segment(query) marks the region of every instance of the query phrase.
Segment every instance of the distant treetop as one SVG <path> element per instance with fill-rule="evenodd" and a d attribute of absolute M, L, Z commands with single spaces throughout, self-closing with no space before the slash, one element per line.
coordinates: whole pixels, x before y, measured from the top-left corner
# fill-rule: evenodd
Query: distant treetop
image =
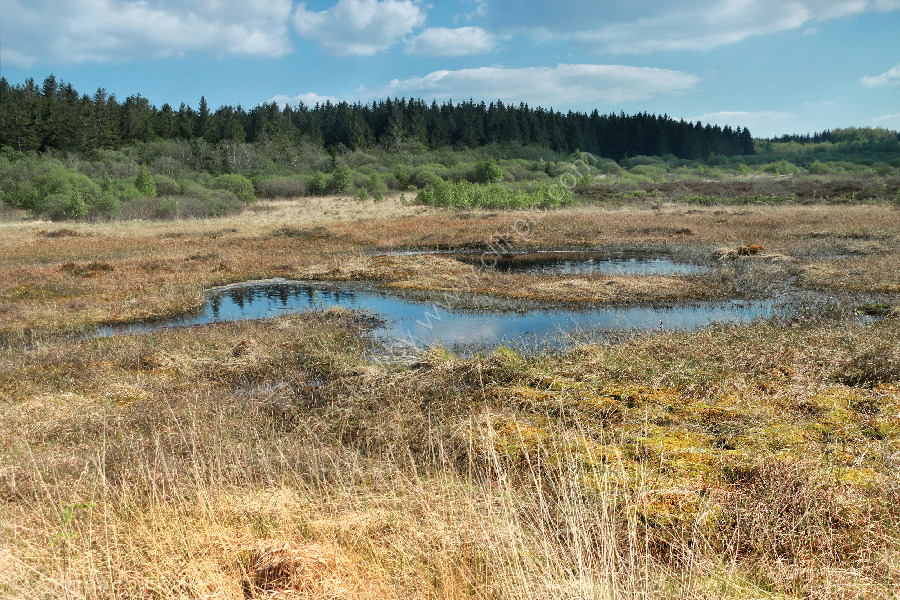
<path fill-rule="evenodd" d="M 212 111 L 203 97 L 197 111 L 183 103 L 177 110 L 167 104 L 157 108 L 140 95 L 130 96 L 121 102 L 101 87 L 92 96 L 81 95 L 71 86 L 50 75 L 39 88 L 32 79 L 12 87 L 5 78 L 0 79 L 0 144 L 22 152 L 54 150 L 86 152 L 157 139 L 203 139 L 209 142 L 254 142 L 278 136 L 315 142 L 329 148 L 345 147 L 355 149 L 381 145 L 387 147 L 415 140 L 430 148 L 449 147 L 472 147 L 511 142 L 541 146 L 565 153 L 578 150 L 617 160 L 630 156 L 670 154 L 684 159 L 702 159 L 712 155 L 754 154 L 753 139 L 748 129 L 689 122 L 646 113 L 631 115 L 569 112 L 496 102 L 429 103 L 419 99 L 387 99 L 366 104 L 330 103 L 281 107 L 274 103 L 261 104 L 247 111 L 240 106 L 224 106 Z"/>

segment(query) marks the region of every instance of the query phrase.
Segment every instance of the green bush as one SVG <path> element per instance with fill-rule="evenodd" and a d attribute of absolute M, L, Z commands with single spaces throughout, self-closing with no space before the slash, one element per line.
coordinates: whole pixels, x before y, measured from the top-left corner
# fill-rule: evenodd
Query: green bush
<path fill-rule="evenodd" d="M 420 191 L 416 199 L 417 203 L 441 207 L 503 209 L 552 208 L 575 203 L 570 190 L 558 184 L 554 185 L 541 184 L 533 186 L 529 189 L 515 188 L 499 184 L 475 184 L 467 182 L 454 183 L 440 181 L 430 184 Z"/>
<path fill-rule="evenodd" d="M 639 175 L 648 177 L 655 181 L 659 181 L 666 178 L 667 173 L 667 169 L 664 165 L 658 164 L 641 164 L 631 168 L 629 172 L 634 175 Z"/>
<path fill-rule="evenodd" d="M 798 168 L 794 164 L 784 160 L 773 162 L 771 162 L 760 167 L 760 171 L 777 175 L 789 175 L 798 173 Z"/>
<path fill-rule="evenodd" d="M 623 166 L 632 168 L 638 166 L 647 166 L 656 165 L 666 167 L 665 161 L 662 157 L 656 156 L 638 155 L 633 157 L 624 159 L 622 160 Z"/>
<path fill-rule="evenodd" d="M 115 180 L 106 177 L 101 184 L 102 194 L 114 196 L 120 203 L 127 203 L 142 197 L 154 197 L 141 193 L 131 181 Z"/>
<path fill-rule="evenodd" d="M 365 189 L 377 200 L 381 200 L 388 188 L 381 176 L 377 173 L 373 173 L 368 178 L 366 182 Z"/>
<path fill-rule="evenodd" d="M 77 189 L 73 188 L 65 192 L 50 194 L 44 198 L 42 214 L 52 220 L 76 220 L 85 218 L 88 214 L 88 207 L 81 192 Z"/>
<path fill-rule="evenodd" d="M 416 169 L 410 181 L 410 185 L 420 189 L 424 188 L 428 185 L 449 179 L 450 173 L 448 168 L 438 164 L 426 164 Z"/>
<path fill-rule="evenodd" d="M 819 175 L 830 174 L 835 173 L 840 171 L 839 167 L 832 163 L 823 163 L 819 161 L 815 161 L 809 166 L 808 171 L 811 174 Z"/>
<path fill-rule="evenodd" d="M 324 173 L 318 170 L 313 177 L 309 184 L 309 190 L 312 194 L 319 195 L 325 195 L 328 189 L 328 184 L 327 179 Z"/>
<path fill-rule="evenodd" d="M 85 218 L 88 214 L 88 208 L 101 193 L 101 188 L 86 176 L 80 173 L 62 167 L 58 167 L 36 178 L 34 188 L 34 194 L 30 199 L 30 206 L 21 206 L 30 210 L 37 216 L 42 215 L 54 220 L 77 219 Z"/>
<path fill-rule="evenodd" d="M 174 179 L 166 175 L 156 175 L 154 178 L 156 185 L 157 195 L 161 197 L 166 196 L 179 196 L 182 192 L 182 186 Z"/>
<path fill-rule="evenodd" d="M 182 217 L 216 217 L 225 216 L 241 212 L 245 203 L 232 192 L 224 190 L 207 190 L 200 196 L 179 198 L 179 206 Z"/>
<path fill-rule="evenodd" d="M 153 208 L 153 218 L 163 220 L 174 219 L 178 217 L 180 208 L 178 199 L 173 197 L 158 198 L 155 205 Z M 216 215 L 208 215 L 212 217 Z"/>
<path fill-rule="evenodd" d="M 148 168 L 143 164 L 134 183 L 135 188 L 144 196 L 153 197 L 157 195 L 156 185 L 152 177 Z"/>
<path fill-rule="evenodd" d="M 267 177 L 256 182 L 254 185 L 257 197 L 272 199 L 273 198 L 292 198 L 304 196 L 308 193 L 308 188 L 306 182 L 299 177 L 289 176 L 287 177 Z M 327 182 L 324 181 L 324 175 L 322 175 L 323 181 L 323 185 L 327 186 Z"/>
<path fill-rule="evenodd" d="M 404 164 L 401 164 L 393 166 L 392 171 L 393 176 L 397 183 L 397 189 L 407 189 L 412 183 L 414 175 L 414 170 L 412 166 Z"/>
<path fill-rule="evenodd" d="M 224 174 L 215 178 L 212 187 L 218 190 L 226 190 L 232 192 L 241 202 L 249 203 L 256 200 L 253 185 L 249 179 L 239 174 Z"/>
<path fill-rule="evenodd" d="M 93 218 L 100 218 L 111 219 L 119 216 L 121 204 L 119 199 L 115 194 L 108 192 L 102 192 L 100 195 L 89 208 L 89 216 Z"/>
<path fill-rule="evenodd" d="M 493 160 L 479 162 L 476 166 L 474 173 L 476 182 L 482 184 L 497 183 L 503 180 L 503 171 L 497 162 Z"/>
<path fill-rule="evenodd" d="M 353 178 L 352 173 L 346 166 L 340 166 L 335 169 L 332 178 L 332 188 L 335 192 L 340 193 L 347 191 L 353 187 Z"/>
<path fill-rule="evenodd" d="M 618 175 L 622 173 L 623 169 L 615 161 L 609 160 L 602 163 L 598 168 L 598 169 L 601 174 L 612 175 Z"/>

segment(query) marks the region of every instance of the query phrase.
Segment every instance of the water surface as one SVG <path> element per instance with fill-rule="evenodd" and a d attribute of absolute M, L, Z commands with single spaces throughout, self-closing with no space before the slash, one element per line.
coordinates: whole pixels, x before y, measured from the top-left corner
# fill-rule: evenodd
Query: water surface
<path fill-rule="evenodd" d="M 672 256 L 634 252 L 622 252 L 575 250 L 547 250 L 512 252 L 505 253 L 473 250 L 455 251 L 434 250 L 430 251 L 398 251 L 391 254 L 400 255 L 443 255 L 483 269 L 493 269 L 504 272 L 522 272 L 537 275 L 600 274 L 607 275 L 690 275 L 708 272 L 707 266 L 675 260 Z"/>
<path fill-rule="evenodd" d="M 383 321 L 383 325 L 374 330 L 373 336 L 391 346 L 425 347 L 439 345 L 448 347 L 513 345 L 522 346 L 565 346 L 589 332 L 615 332 L 657 329 L 696 329 L 712 323 L 745 322 L 772 314 L 773 301 L 710 303 L 668 306 L 597 306 L 585 308 L 526 308 L 510 303 L 517 310 L 472 310 L 448 297 L 434 301 L 409 299 L 393 293 L 350 285 L 338 286 L 289 281 L 250 283 L 209 291 L 204 309 L 199 313 L 163 321 L 104 327 L 99 333 L 105 335 L 148 332 L 170 327 L 249 319 L 261 319 L 307 310 L 321 310 L 335 307 L 366 312 Z"/>

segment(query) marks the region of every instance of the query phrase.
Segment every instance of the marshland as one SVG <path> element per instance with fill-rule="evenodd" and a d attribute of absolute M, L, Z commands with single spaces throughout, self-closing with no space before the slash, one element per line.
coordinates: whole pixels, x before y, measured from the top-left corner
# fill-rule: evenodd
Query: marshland
<path fill-rule="evenodd" d="M 5 152 L 0 258 L 0 596 L 42 598 L 892 598 L 900 582 L 900 261 L 900 179 L 897 161 L 789 161 L 790 152 L 707 161 L 652 157 L 590 163 L 582 154 L 554 155 L 552 169 L 528 147 L 496 159 L 471 151 L 443 152 L 446 172 L 413 184 L 395 176 L 443 159 L 417 150 L 389 159 L 354 150 L 317 159 L 346 166 L 353 188 L 314 195 L 318 172 L 247 179 L 253 198 L 238 200 L 237 176 L 221 181 L 174 161 L 159 141 L 93 157 Z M 715 318 L 690 326 L 677 322 L 575 328 L 561 344 L 518 344 L 516 336 L 479 341 L 464 348 L 430 341 L 397 344 L 386 318 L 365 294 L 439 312 L 494 318 L 547 311 L 666 310 L 753 304 L 781 306 L 739 319 Z M 248 281 L 304 286 L 297 309 L 198 319 L 213 297 L 242 306 Z M 56 205 L 27 204 L 29 181 L 48 185 L 70 181 L 48 196 Z M 145 174 L 167 192 L 132 192 Z M 340 294 L 358 299 L 347 308 L 326 306 Z M 498 181 L 479 182 L 478 169 L 500 174 Z M 628 268 L 642 261 L 685 268 Z M 574 164 L 577 181 L 560 178 Z"/>

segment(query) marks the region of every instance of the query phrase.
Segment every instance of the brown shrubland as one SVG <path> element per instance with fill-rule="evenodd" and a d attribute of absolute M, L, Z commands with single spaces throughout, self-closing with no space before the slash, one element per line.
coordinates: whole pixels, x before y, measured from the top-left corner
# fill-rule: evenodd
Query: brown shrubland
<path fill-rule="evenodd" d="M 660 210 L 583 208 L 543 214 L 514 242 L 521 247 L 570 246 L 652 250 L 711 264 L 717 274 L 677 278 L 535 276 L 481 273 L 443 256 L 383 256 L 388 249 L 475 246 L 515 231 L 522 213 L 441 212 L 388 201 L 379 205 L 316 201 L 274 203 L 238 218 L 205 221 L 67 225 L 0 223 L 0 431 L 0 598 L 893 598 L 900 587 L 900 521 L 900 321 L 888 313 L 872 323 L 818 314 L 687 332 L 653 332 L 552 353 L 524 355 L 503 347 L 465 359 L 437 349 L 423 354 L 410 366 L 379 360 L 357 315 L 336 310 L 127 336 L 76 340 L 58 336 L 58 329 L 163 316 L 200 305 L 206 287 L 275 276 L 366 280 L 398 288 L 458 289 L 529 298 L 618 302 L 753 294 L 785 280 L 832 295 L 869 291 L 896 305 L 899 212 L 872 206 L 808 206 L 717 209 L 667 205 Z M 715 261 L 717 248 L 736 250 L 728 261 Z M 608 279 L 614 291 L 602 297 L 594 290 Z M 763 246 L 762 252 L 743 256 L 738 247 Z"/>

